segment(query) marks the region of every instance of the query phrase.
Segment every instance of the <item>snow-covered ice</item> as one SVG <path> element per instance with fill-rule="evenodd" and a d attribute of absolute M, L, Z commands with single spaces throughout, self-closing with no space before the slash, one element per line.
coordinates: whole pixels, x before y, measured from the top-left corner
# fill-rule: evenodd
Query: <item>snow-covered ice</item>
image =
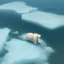
<path fill-rule="evenodd" d="M 50 13 L 48 13 L 40 11 L 37 10 L 37 11 L 26 14 L 24 14 L 22 15 L 22 19 L 28 21 L 26 22 L 30 22 L 43 26 L 41 27 L 45 27 L 51 29 L 52 29 L 62 26 L 64 26 L 64 16 L 62 15 L 58 15 Z"/>
<path fill-rule="evenodd" d="M 8 37 L 8 35 L 10 31 L 8 28 L 1 28 L 0 31 L 0 54 L 2 52 L 4 45 Z"/>
<path fill-rule="evenodd" d="M 12 41 L 6 42 L 6 44 L 5 49 L 9 51 L 9 52 L 5 55 L 1 64 L 43 64 L 41 63 L 45 64 L 48 63 L 48 58 L 51 52 L 53 53 L 54 51 L 52 48 L 46 45 L 47 46 L 43 46 L 43 48 L 40 48 L 39 46 L 31 44 L 30 42 L 23 41 L 15 39 L 10 40 Z M 43 43 L 43 41 L 40 42 Z M 47 55 L 47 53 L 48 53 L 48 54 Z"/>
<path fill-rule="evenodd" d="M 13 10 L 19 13 L 24 14 L 22 13 L 27 13 L 32 11 L 36 11 L 37 9 L 38 8 L 34 8 L 30 6 L 26 5 L 27 4 L 21 1 L 15 1 L 17 2 L 12 2 L 4 4 L 0 6 L 0 9 L 2 9 L 6 10 L 4 9 L 9 10 Z"/>

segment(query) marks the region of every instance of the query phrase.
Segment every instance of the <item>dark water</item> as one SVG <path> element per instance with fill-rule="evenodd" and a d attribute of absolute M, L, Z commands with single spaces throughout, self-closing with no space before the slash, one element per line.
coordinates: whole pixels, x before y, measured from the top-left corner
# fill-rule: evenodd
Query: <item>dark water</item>
<path fill-rule="evenodd" d="M 50 58 L 49 62 L 51 63 L 49 64 L 64 64 L 64 27 L 62 27 L 52 30 L 42 27 L 32 23 L 29 23 L 21 19 L 21 15 L 20 14 L 15 12 L 16 11 L 8 10 L 0 10 L 0 28 L 7 27 L 11 29 L 13 31 L 19 30 L 17 31 L 19 31 L 19 35 L 20 34 L 27 32 L 36 32 L 41 34 L 42 35 L 42 39 L 44 39 L 49 46 L 50 46 L 56 51 L 55 54 L 53 54 Z M 52 0 L 37 0 L 39 1 L 35 0 L 34 1 L 32 0 L 28 1 L 30 0 L 22 0 L 25 2 L 29 5 L 34 7 L 38 7 L 39 9 L 40 10 L 49 12 L 57 14 L 64 14 L 64 6 L 63 8 L 64 4 L 64 0 L 59 1 L 59 0 L 54 1 L 56 0 L 52 1 L 54 0 L 50 1 Z M 1 2 L 1 0 L 0 1 L 0 4 L 4 4 L 4 3 L 13 1 L 14 0 L 9 1 L 11 0 L 6 1 L 8 0 L 3 1 L 5 0 L 3 0 Z"/>

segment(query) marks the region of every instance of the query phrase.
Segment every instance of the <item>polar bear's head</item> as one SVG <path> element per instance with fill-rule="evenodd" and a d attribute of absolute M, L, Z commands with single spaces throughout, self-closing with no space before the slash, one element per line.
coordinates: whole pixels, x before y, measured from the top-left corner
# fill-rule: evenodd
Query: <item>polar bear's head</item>
<path fill-rule="evenodd" d="M 38 34 L 38 38 L 42 37 L 40 36 L 42 35 Z"/>

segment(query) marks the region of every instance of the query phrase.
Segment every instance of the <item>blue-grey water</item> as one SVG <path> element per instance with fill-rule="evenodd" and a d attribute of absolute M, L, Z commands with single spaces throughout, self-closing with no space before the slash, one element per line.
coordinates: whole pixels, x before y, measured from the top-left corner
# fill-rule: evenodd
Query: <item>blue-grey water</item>
<path fill-rule="evenodd" d="M 50 64 L 64 64 L 64 26 L 60 27 L 56 29 L 52 30 L 39 26 L 38 25 L 33 23 L 29 23 L 21 19 L 21 15 L 20 14 L 15 12 L 16 11 L 8 10 L 0 10 L 0 28 L 2 28 L 7 27 L 13 31 L 14 31 L 18 30 L 19 32 L 18 36 L 20 34 L 22 34 L 28 32 L 36 32 L 42 35 L 42 37 L 40 38 L 44 39 L 44 42 L 45 40 L 47 44 L 53 48 L 56 52 L 57 53 L 55 53 L 51 56 L 49 60 Z M 39 10 L 52 13 L 57 14 L 64 15 L 64 6 L 63 8 L 64 4 L 64 0 L 20 0 L 26 2 L 27 4 L 27 5 L 35 7 L 38 7 Z M 0 0 L 0 5 L 6 3 L 14 1 L 19 1 L 17 0 Z M 12 36 L 15 37 L 17 36 Z M 27 26 L 27 30 L 26 28 Z M 43 36 L 42 34 L 43 32 Z"/>

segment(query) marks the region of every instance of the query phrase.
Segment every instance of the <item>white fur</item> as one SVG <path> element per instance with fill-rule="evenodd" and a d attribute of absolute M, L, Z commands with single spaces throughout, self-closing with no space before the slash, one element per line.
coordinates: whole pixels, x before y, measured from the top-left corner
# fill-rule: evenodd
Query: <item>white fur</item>
<path fill-rule="evenodd" d="M 42 36 L 36 33 L 27 33 L 26 37 L 26 41 L 27 40 L 33 41 L 34 44 L 37 44 L 37 41 L 39 44 L 39 38 Z"/>

